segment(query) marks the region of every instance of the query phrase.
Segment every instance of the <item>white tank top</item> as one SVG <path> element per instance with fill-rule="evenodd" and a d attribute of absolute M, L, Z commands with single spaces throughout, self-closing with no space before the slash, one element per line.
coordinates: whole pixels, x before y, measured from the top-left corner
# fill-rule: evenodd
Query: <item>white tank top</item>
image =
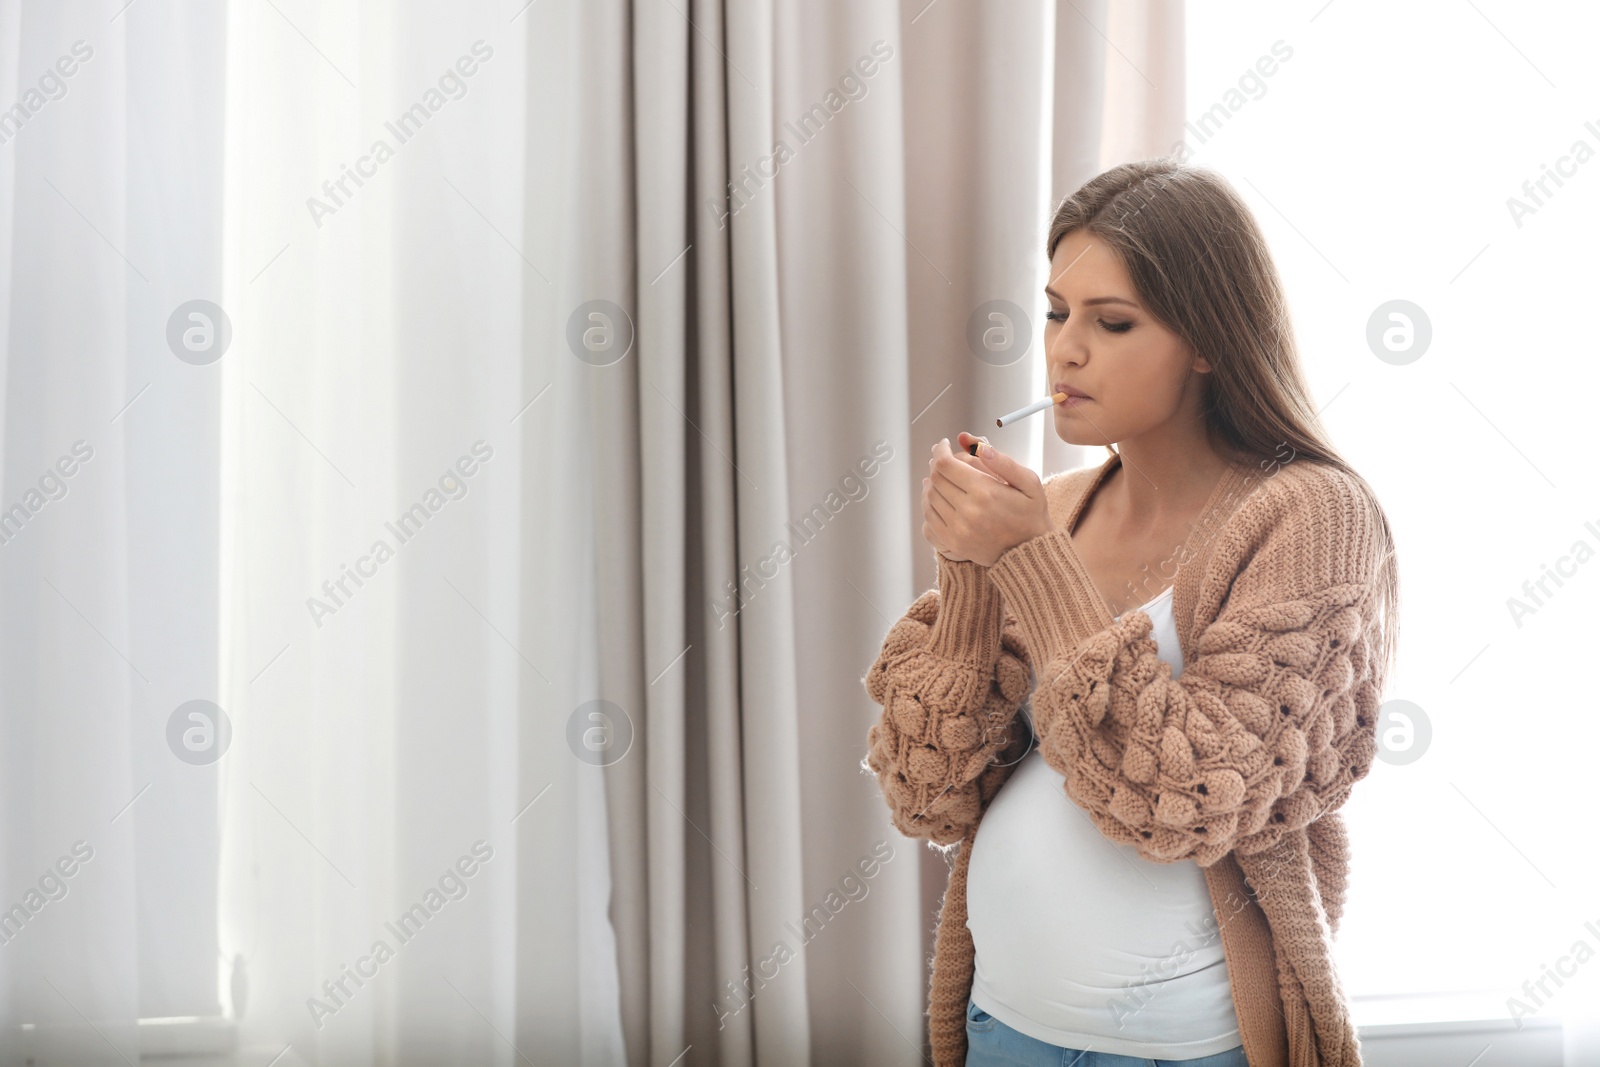
<path fill-rule="evenodd" d="M 1023 1034 L 1066 1048 L 1159 1059 L 1192 1059 L 1221 1053 L 1242 1043 L 1223 948 L 1204 873 L 1192 859 L 1164 864 L 1142 858 L 1133 846 L 1109 841 L 1065 793 L 1063 776 L 1048 766 L 1035 743 L 987 808 L 972 848 L 967 895 L 967 924 L 977 949 L 971 998 L 977 1006 Z M 1139 609 L 1150 615 L 1159 656 L 1178 678 L 1183 667 L 1169 588 Z M 1023 710 L 1032 726 L 1031 699 Z"/>

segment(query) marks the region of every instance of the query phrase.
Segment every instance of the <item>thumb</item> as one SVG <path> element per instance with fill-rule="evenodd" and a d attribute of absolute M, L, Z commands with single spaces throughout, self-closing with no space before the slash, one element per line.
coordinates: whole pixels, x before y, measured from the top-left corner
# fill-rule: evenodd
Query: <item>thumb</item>
<path fill-rule="evenodd" d="M 979 445 L 978 456 L 994 474 L 1013 486 L 1019 488 L 1024 488 L 1037 481 L 1037 477 L 1032 470 L 1010 456 L 996 449 L 989 443 L 983 442 Z"/>

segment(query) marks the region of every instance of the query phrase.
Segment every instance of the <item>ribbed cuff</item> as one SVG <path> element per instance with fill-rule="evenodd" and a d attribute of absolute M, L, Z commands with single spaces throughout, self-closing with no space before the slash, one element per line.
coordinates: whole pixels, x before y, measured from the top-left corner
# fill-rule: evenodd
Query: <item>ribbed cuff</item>
<path fill-rule="evenodd" d="M 940 597 L 938 612 L 931 630 L 929 650 L 946 659 L 980 668 L 992 667 L 998 658 L 1003 621 L 1004 603 L 1000 592 L 988 578 L 985 567 L 972 561 L 952 561 L 937 552 Z"/>
<path fill-rule="evenodd" d="M 1036 671 L 1052 659 L 1069 653 L 1089 637 L 1112 626 L 1115 621 L 1064 530 L 1058 528 L 1007 550 L 988 570 L 988 580 L 999 590 L 1023 632 Z"/>

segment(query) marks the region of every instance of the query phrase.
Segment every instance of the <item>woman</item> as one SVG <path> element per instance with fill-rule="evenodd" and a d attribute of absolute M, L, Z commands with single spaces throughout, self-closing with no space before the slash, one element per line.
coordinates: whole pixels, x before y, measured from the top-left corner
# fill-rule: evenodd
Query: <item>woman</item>
<path fill-rule="evenodd" d="M 1369 486 L 1333 451 L 1304 382 L 1277 273 L 1250 211 L 1221 177 L 1202 169 L 1155 159 L 1120 166 L 1092 180 L 1058 206 L 1048 238 L 1047 389 L 1073 395 L 1051 409 L 1056 433 L 1070 444 L 1107 446 L 1105 462 L 1041 479 L 970 434 L 935 446 L 923 492 L 924 535 L 937 552 L 938 580 L 891 629 L 863 684 L 884 711 L 869 733 L 867 758 L 902 833 L 958 849 L 938 923 L 929 1014 L 935 1065 L 1357 1067 L 1361 1053 L 1329 947 L 1343 909 L 1348 849 L 1340 807 L 1374 760 L 1379 701 L 1394 653 L 1398 580 L 1389 525 Z"/>

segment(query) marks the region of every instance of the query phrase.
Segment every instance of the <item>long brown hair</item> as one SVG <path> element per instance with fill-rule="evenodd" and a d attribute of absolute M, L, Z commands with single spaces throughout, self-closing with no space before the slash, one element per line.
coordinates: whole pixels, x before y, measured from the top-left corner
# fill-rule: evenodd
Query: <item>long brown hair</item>
<path fill-rule="evenodd" d="M 1383 631 L 1381 677 L 1387 678 L 1396 655 L 1399 582 L 1392 527 L 1370 484 L 1337 452 L 1325 430 L 1304 378 L 1283 287 L 1266 242 L 1250 209 L 1226 180 L 1211 170 L 1164 158 L 1124 163 L 1093 178 L 1057 205 L 1048 235 L 1047 261 L 1065 236 L 1079 230 L 1096 235 L 1118 254 L 1140 298 L 1151 313 L 1210 363 L 1202 394 L 1207 436 L 1223 453 L 1240 452 L 1256 457 L 1290 456 L 1323 461 L 1349 474 L 1362 488 L 1375 515 L 1382 556 L 1379 579 Z"/>

